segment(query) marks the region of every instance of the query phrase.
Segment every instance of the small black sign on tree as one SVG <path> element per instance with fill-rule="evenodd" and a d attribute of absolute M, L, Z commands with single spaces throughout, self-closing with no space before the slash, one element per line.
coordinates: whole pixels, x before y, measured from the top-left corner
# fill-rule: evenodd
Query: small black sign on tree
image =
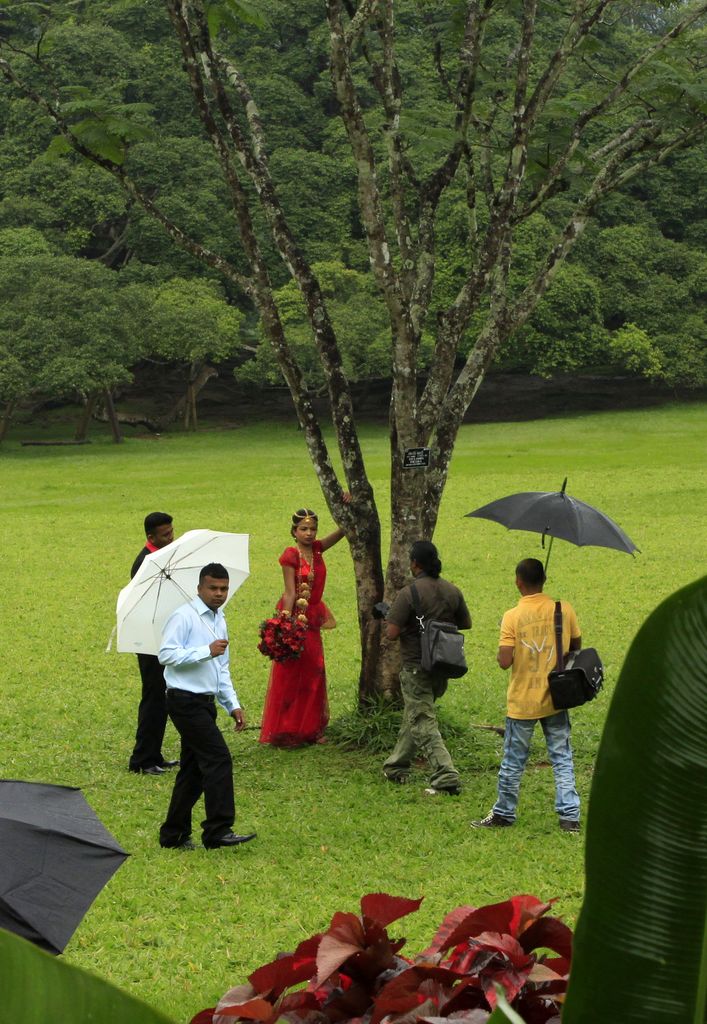
<path fill-rule="evenodd" d="M 430 448 L 411 448 L 404 451 L 403 465 L 403 469 L 412 469 L 429 467 L 430 461 Z"/>

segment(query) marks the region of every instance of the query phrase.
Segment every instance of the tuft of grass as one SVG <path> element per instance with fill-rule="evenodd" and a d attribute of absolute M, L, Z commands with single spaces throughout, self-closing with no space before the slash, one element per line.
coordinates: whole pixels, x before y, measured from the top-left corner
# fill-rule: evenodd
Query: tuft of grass
<path fill-rule="evenodd" d="M 396 742 L 402 718 L 402 700 L 381 696 L 368 699 L 362 706 L 356 705 L 332 721 L 328 726 L 327 735 L 330 741 L 346 751 L 358 751 L 372 755 L 389 753 Z M 462 725 L 450 720 L 443 713 L 437 715 L 440 732 L 445 740 L 460 740 L 467 735 L 467 729 Z"/>
<path fill-rule="evenodd" d="M 330 740 L 346 751 L 360 751 L 372 754 L 384 754 L 390 751 L 394 745 L 399 730 L 402 712 L 400 702 L 380 697 L 368 700 L 361 709 L 357 705 L 333 720 L 329 725 L 327 734 Z"/>

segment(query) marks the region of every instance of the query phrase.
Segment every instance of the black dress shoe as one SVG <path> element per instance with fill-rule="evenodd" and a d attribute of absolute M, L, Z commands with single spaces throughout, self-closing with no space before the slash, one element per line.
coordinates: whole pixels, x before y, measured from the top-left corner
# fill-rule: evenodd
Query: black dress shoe
<path fill-rule="evenodd" d="M 174 849 L 180 851 L 194 851 L 197 847 L 190 837 L 177 844 L 168 844 L 160 843 L 161 847 L 165 849 Z"/>
<path fill-rule="evenodd" d="M 142 768 L 138 770 L 138 774 L 159 775 L 164 774 L 166 770 L 162 766 L 154 765 L 146 768 Z"/>
<path fill-rule="evenodd" d="M 164 770 L 169 770 L 180 766 L 180 760 L 170 760 L 168 761 L 163 761 L 160 767 Z"/>
<path fill-rule="evenodd" d="M 210 843 L 203 843 L 207 849 L 213 849 L 223 847 L 233 847 L 247 842 L 255 838 L 258 833 L 253 833 L 245 835 L 239 835 L 229 832 L 218 839 Z"/>

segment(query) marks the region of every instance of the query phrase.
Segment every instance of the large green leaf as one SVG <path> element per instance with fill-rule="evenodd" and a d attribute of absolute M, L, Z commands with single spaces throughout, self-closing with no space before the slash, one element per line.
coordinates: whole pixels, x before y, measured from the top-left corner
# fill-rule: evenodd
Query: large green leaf
<path fill-rule="evenodd" d="M 488 1019 L 487 1024 L 524 1024 L 522 1017 L 511 1007 L 507 1000 L 504 990 L 500 985 L 496 984 L 494 987 L 496 991 L 496 1006 Z"/>
<path fill-rule="evenodd" d="M 0 1021 L 16 1024 L 37 1024 L 41 1022 L 69 1022 L 75 1024 L 171 1024 L 167 1017 L 101 979 L 45 953 L 28 942 L 0 929 Z"/>
<path fill-rule="evenodd" d="M 249 24 L 262 29 L 268 26 L 268 20 L 264 12 L 260 9 L 261 5 L 250 0 L 212 0 L 206 4 L 207 22 L 210 35 L 215 38 L 222 26 L 237 36 L 243 24 Z"/>
<path fill-rule="evenodd" d="M 671 596 L 649 617 L 632 644 L 618 682 L 601 741 L 590 798 L 586 850 L 586 893 L 576 932 L 570 984 L 562 1017 L 562 1024 L 705 1024 L 707 1004 L 707 581 L 706 577 Z"/>

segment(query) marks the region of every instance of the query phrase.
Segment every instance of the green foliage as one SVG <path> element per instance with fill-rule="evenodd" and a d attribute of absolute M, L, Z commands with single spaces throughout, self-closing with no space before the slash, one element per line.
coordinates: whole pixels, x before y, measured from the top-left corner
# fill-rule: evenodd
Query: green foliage
<path fill-rule="evenodd" d="M 157 0 L 95 0 L 90 4 L 62 1 L 51 5 L 51 20 L 42 5 L 9 4 L 5 25 L 29 50 L 41 31 L 44 67 L 34 71 L 34 85 L 50 93 L 56 84 L 65 116 L 84 140 L 126 167 L 172 220 L 206 246 L 245 267 L 220 169 L 201 133 L 167 13 Z M 704 244 L 705 145 L 674 156 L 603 202 L 597 213 L 601 228 L 643 235 L 642 253 L 631 268 L 633 241 L 622 247 L 591 229 L 573 260 L 574 271 L 559 274 L 530 322 L 500 354 L 501 364 L 544 375 L 603 363 L 626 369 L 623 328 L 629 323 L 644 331 L 656 356 L 649 368 L 674 385 L 701 386 L 706 378 L 701 307 L 690 282 L 701 273 L 699 249 Z M 261 112 L 273 176 L 295 237 L 309 259 L 371 275 L 356 204 L 355 167 L 332 94 L 328 70 L 328 29 L 318 0 L 215 0 L 207 5 L 210 24 L 223 51 L 241 66 Z M 5 89 L 0 90 L 0 227 L 32 226 L 41 230 L 55 251 L 95 258 L 108 254 L 115 269 L 136 260 L 158 269 L 159 279 L 209 277 L 210 271 L 173 246 L 165 232 L 124 198 L 114 180 L 65 153 L 67 143 L 53 139 L 49 121 L 32 103 Z M 695 78 L 705 31 L 697 29 L 641 73 L 621 110 L 583 132 L 556 197 L 516 233 L 510 287 L 516 295 L 537 268 L 555 231 L 596 169 L 589 155 L 610 133 L 628 124 L 642 105 L 687 127 L 704 104 L 703 86 Z M 443 80 L 455 81 L 465 4 L 401 0 L 396 4 L 398 68 L 405 96 L 401 122 L 405 153 L 422 175 L 432 170 L 453 137 L 454 112 Z M 532 189 L 566 143 L 577 114 L 602 95 L 609 81 L 678 17 L 682 9 L 632 10 L 624 18 L 602 24 L 559 84 L 533 135 L 524 190 Z M 520 7 L 515 4 L 495 7 L 487 25 L 484 57 L 479 73 L 473 114 L 483 123 L 501 97 L 493 128 L 492 173 L 498 176 L 504 166 L 503 141 L 508 135 Z M 465 173 L 460 173 L 440 206 L 435 285 L 426 331 L 433 331 L 437 313 L 452 301 L 474 257 L 469 239 Z M 362 90 L 364 113 L 381 166 L 379 182 L 386 204 L 390 188 L 384 138 L 386 119 L 376 106 L 369 73 L 381 54 L 377 34 L 370 33 L 352 71 Z M 367 332 L 356 327 L 347 340 L 347 365 L 355 378 L 389 373 L 375 311 L 370 355 Z M 536 27 L 531 83 L 561 39 L 562 19 L 541 8 Z M 265 220 L 256 216 L 256 227 L 276 286 L 285 285 L 288 273 L 275 253 Z M 280 380 L 262 352 L 246 375 L 253 380 Z M 483 302 L 464 343 L 467 352 L 484 320 L 487 308 Z M 424 369 L 429 353 L 429 337 L 425 333 L 418 363 Z M 476 131 L 471 140 L 477 163 L 485 147 Z M 322 378 L 307 359 L 307 373 L 318 387 Z M 480 201 L 476 212 L 483 231 L 486 213 Z M 29 60 L 19 57 L 19 70 L 30 75 Z"/>
<path fill-rule="evenodd" d="M 17 256 L 10 253 L 0 258 L 0 292 L 5 300 L 0 307 L 0 345 L 7 356 L 0 370 L 0 394 L 6 401 L 39 391 L 55 396 L 86 394 L 105 387 L 111 387 L 131 379 L 127 367 L 138 358 L 139 346 L 117 292 L 114 275 L 101 265 L 69 257 L 44 254 Z"/>
<path fill-rule="evenodd" d="M 219 362 L 229 357 L 238 347 L 242 314 L 235 308 L 225 303 L 220 285 L 206 280 L 174 278 L 155 288 L 149 299 L 150 304 L 146 312 L 147 327 L 146 338 L 148 349 L 151 353 L 171 362 L 199 363 L 208 360 Z"/>
<path fill-rule="evenodd" d="M 707 779 L 707 585 L 706 577 L 675 593 L 648 618 L 634 640 L 621 671 L 599 749 L 590 800 L 586 856 L 587 890 L 577 929 L 571 981 L 562 1020 L 564 1024 L 650 1022 L 702 1024 L 707 1012 L 707 822 L 704 795 Z"/>
<path fill-rule="evenodd" d="M 101 1020 L 117 1024 L 170 1024 L 170 1019 L 111 984 L 38 949 L 28 942 L 0 929 L 0 968 L 3 980 L 3 1016 L 14 1024 L 36 1024 L 38 1020 L 50 1019 L 70 1021 L 74 1024 L 89 1024 Z"/>
<path fill-rule="evenodd" d="M 120 165 L 125 161 L 127 145 L 132 142 L 149 139 L 152 133 L 148 124 L 143 123 L 152 108 L 146 103 L 118 103 L 96 97 L 85 87 L 75 87 L 64 92 L 70 99 L 62 104 L 62 111 L 67 118 L 72 132 L 80 142 L 92 151 Z M 49 148 L 48 155 L 60 155 L 72 152 L 72 148 L 65 138 L 59 137 Z"/>
<path fill-rule="evenodd" d="M 298 226 L 298 236 L 303 239 L 303 246 L 308 257 L 316 262 L 331 262 L 331 254 L 345 252 L 350 245 L 354 216 L 350 194 L 354 184 L 354 165 L 351 159 L 346 160 L 283 145 L 275 150 L 271 159 L 271 169 L 283 205 L 289 219 Z"/>
<path fill-rule="evenodd" d="M 364 709 L 360 709 L 356 706 L 331 722 L 328 731 L 331 740 L 346 750 L 364 750 L 373 754 L 386 754 L 393 748 L 399 731 L 401 715 L 400 707 L 389 700 L 379 697 L 367 703 Z"/>
<path fill-rule="evenodd" d="M 215 38 L 218 34 L 219 30 L 223 27 L 232 32 L 238 33 L 244 23 L 263 28 L 267 25 L 267 20 L 257 5 L 247 0 L 220 0 L 220 2 L 206 2 L 206 8 L 209 31 Z"/>
<path fill-rule="evenodd" d="M 501 357 L 513 365 L 531 368 L 535 372 L 548 377 L 557 372 L 573 371 L 585 366 L 601 364 L 604 360 L 607 333 L 601 315 L 600 292 L 598 284 L 581 266 L 566 263 L 558 272 L 543 302 L 539 304 L 528 324 L 506 346 Z"/>
<path fill-rule="evenodd" d="M 35 228 L 31 227 L 11 228 L 0 229 L 0 259 L 9 258 L 21 260 L 38 256 L 51 255 L 51 250 L 49 244 L 43 234 Z"/>
<path fill-rule="evenodd" d="M 593 235 L 582 247 L 582 256 L 601 285 L 602 320 L 613 330 L 633 325 L 644 333 L 645 340 L 624 333 L 611 343 L 611 351 L 624 365 L 632 343 L 638 345 L 636 369 L 667 380 L 671 383 L 700 387 L 707 381 L 707 368 L 704 319 L 698 311 L 707 265 L 707 261 L 701 253 L 656 235 L 647 223 L 634 226 L 608 227 Z"/>
<path fill-rule="evenodd" d="M 253 83 L 254 96 L 264 123 L 269 150 L 275 155 L 281 148 L 296 148 L 302 151 L 302 157 L 315 148 L 323 125 L 322 114 L 314 100 L 287 76 L 271 73 L 264 75 L 261 71 Z"/>
<path fill-rule="evenodd" d="M 394 747 L 399 732 L 401 717 L 401 706 L 399 702 L 379 696 L 369 699 L 361 708 L 357 704 L 331 722 L 327 734 L 331 740 L 345 750 L 357 750 L 372 754 L 387 754 Z M 446 717 L 443 708 L 438 717 L 439 730 L 446 742 L 460 742 L 465 731 Z M 420 781 L 425 777 L 421 773 Z"/>
<path fill-rule="evenodd" d="M 0 224 L 4 227 L 31 226 L 41 231 L 51 245 L 52 251 L 73 255 L 97 256 L 108 250 L 120 231 L 126 216 L 126 200 L 117 184 L 96 168 L 74 158 L 52 159 L 42 155 L 28 163 L 15 166 L 6 174 L 3 188 L 4 196 L 0 203 Z"/>
<path fill-rule="evenodd" d="M 370 275 L 347 269 L 339 262 L 314 263 L 313 270 L 318 276 L 339 341 L 347 376 L 353 381 L 374 377 L 386 377 L 390 371 L 390 327 L 385 308 Z M 324 380 L 301 293 L 291 281 L 278 291 L 277 298 L 281 317 L 289 343 L 303 369 L 310 386 L 321 386 Z M 262 336 L 255 357 L 236 370 L 237 379 L 244 381 L 278 383 L 281 379 L 278 367 L 273 361 L 269 344 Z"/>
<path fill-rule="evenodd" d="M 620 366 L 633 373 L 637 373 L 650 378 L 661 376 L 662 368 L 659 354 L 647 333 L 632 323 L 628 323 L 611 335 L 610 342 L 610 349 L 612 360 Z"/>
<path fill-rule="evenodd" d="M 10 403 L 31 393 L 35 387 L 36 378 L 32 373 L 32 369 L 27 364 L 27 360 L 19 357 L 13 349 L 8 346 L 7 340 L 0 335 L 0 400 L 6 403 Z"/>
<path fill-rule="evenodd" d="M 495 984 L 496 998 L 496 1006 L 493 1012 L 488 1019 L 487 1024 L 505 1024 L 505 1022 L 510 1022 L 510 1024 L 524 1024 L 523 1018 L 510 1006 L 501 985 Z"/>
<path fill-rule="evenodd" d="M 704 211 L 707 206 L 707 177 L 704 172 L 707 155 L 707 148 L 703 142 L 690 152 L 677 154 L 673 159 L 657 170 L 650 172 L 642 182 L 632 185 L 631 192 L 637 197 L 632 206 L 649 210 L 663 236 L 688 245 L 697 250 L 704 250 L 707 243 L 707 232 Z M 626 208 L 628 203 L 627 197 L 622 197 Z"/>
<path fill-rule="evenodd" d="M 172 136 L 158 140 L 140 143 L 131 150 L 127 165 L 129 170 L 152 195 L 156 196 L 165 215 L 211 250 L 232 258 L 240 266 L 240 249 L 232 213 L 228 208 L 223 181 L 218 165 L 207 142 L 199 138 Z M 167 271 L 168 275 L 193 278 L 204 276 L 205 268 L 192 257 L 173 245 L 161 226 L 143 212 L 132 208 L 127 229 L 126 244 L 137 253 L 141 261 Z"/>

